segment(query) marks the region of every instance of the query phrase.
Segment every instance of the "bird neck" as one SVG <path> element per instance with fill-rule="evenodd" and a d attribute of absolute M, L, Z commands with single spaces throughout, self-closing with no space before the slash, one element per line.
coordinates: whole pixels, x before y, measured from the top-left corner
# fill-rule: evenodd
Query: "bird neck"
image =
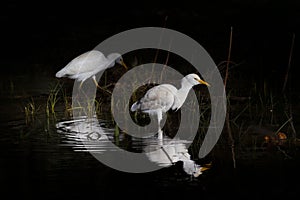
<path fill-rule="evenodd" d="M 190 90 L 193 86 L 194 85 L 191 85 L 188 81 L 183 79 L 181 83 L 181 87 L 177 92 L 177 96 L 180 102 L 180 106 L 178 107 L 181 107 L 186 99 L 188 94 Z"/>
<path fill-rule="evenodd" d="M 110 54 L 106 57 L 107 61 L 107 68 L 113 67 L 115 65 L 116 59 L 120 57 L 120 55 L 115 53 L 112 53 Z"/>
<path fill-rule="evenodd" d="M 107 68 L 110 68 L 114 66 L 115 64 L 115 60 L 108 60 Z"/>

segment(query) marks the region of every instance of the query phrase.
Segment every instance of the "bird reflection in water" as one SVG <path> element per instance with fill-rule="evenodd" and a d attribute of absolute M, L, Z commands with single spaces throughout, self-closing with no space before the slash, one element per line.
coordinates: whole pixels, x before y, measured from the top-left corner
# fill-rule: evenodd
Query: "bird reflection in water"
<path fill-rule="evenodd" d="M 168 140 L 164 139 L 166 140 L 157 140 L 157 144 L 153 146 L 153 143 L 150 143 L 145 149 L 147 153 L 145 154 L 148 156 L 149 160 L 156 163 L 161 166 L 167 167 L 173 165 L 179 161 L 183 162 L 183 169 L 187 174 L 192 175 L 195 177 L 197 177 L 202 174 L 202 172 L 208 169 L 208 167 L 203 167 L 195 163 L 195 161 L 191 159 L 191 156 L 188 151 L 187 147 L 190 143 L 191 142 L 177 139 Z"/>
<path fill-rule="evenodd" d="M 104 128 L 105 122 L 101 122 L 96 118 L 88 118 L 85 117 L 68 121 L 63 121 L 56 124 L 57 131 L 65 136 L 66 140 L 65 142 L 67 146 L 71 146 L 76 151 L 87 151 L 95 153 L 104 153 L 111 150 L 111 143 L 114 139 L 114 129 L 108 128 Z M 146 155 L 151 162 L 163 167 L 169 167 L 180 161 L 183 162 L 183 169 L 188 175 L 192 175 L 194 177 L 198 177 L 201 173 L 209 168 L 198 165 L 192 160 L 187 148 L 191 141 L 187 141 L 178 139 L 170 139 L 166 138 L 163 140 L 157 140 L 157 138 L 136 138 L 132 137 L 132 140 L 137 140 L 130 145 L 139 145 L 135 148 L 142 148 L 142 152 Z M 115 149 L 112 150 L 117 150 L 120 148 L 116 145 L 114 145 Z"/>

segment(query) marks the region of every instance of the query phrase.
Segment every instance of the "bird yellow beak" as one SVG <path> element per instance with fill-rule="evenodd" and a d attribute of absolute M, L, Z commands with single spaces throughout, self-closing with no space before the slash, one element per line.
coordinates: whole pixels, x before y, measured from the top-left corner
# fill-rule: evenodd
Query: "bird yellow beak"
<path fill-rule="evenodd" d="M 203 165 L 205 166 L 201 166 L 200 171 L 202 172 L 207 170 L 211 168 L 212 164 L 213 163 L 209 163 L 207 164 Z"/>
<path fill-rule="evenodd" d="M 207 86 L 209 86 L 211 85 L 206 82 L 200 79 L 199 78 L 198 82 Z"/>
<path fill-rule="evenodd" d="M 211 168 L 207 167 L 201 167 L 200 170 L 202 172 L 207 170 Z"/>
<path fill-rule="evenodd" d="M 128 68 L 122 59 L 121 63 L 122 67 L 123 65 L 125 69 L 128 70 Z"/>

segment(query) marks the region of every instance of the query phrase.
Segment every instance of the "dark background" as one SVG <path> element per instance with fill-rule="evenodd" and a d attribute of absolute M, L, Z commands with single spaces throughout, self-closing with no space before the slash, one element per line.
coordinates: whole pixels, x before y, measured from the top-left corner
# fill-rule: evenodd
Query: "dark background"
<path fill-rule="evenodd" d="M 44 75 L 55 79 L 55 73 L 64 66 L 72 59 L 82 53 L 92 49 L 104 40 L 116 34 L 129 29 L 148 26 L 165 27 L 179 31 L 191 37 L 197 41 L 205 48 L 217 64 L 227 59 L 230 30 L 233 26 L 232 61 L 242 64 L 230 70 L 231 77 L 230 81 L 237 83 L 231 87 L 241 87 L 236 80 L 244 78 L 245 82 L 253 82 L 262 83 L 257 87 L 263 87 L 263 82 L 266 78 L 272 87 L 277 87 L 281 89 L 287 69 L 293 33 L 296 36 L 289 81 L 293 87 L 293 92 L 298 97 L 292 100 L 298 104 L 299 94 L 298 87 L 300 80 L 297 76 L 299 57 L 299 42 L 298 38 L 300 27 L 300 1 L 244 0 L 234 0 L 226 1 L 211 0 L 192 3 L 186 1 L 178 3 L 174 1 L 162 6 L 162 2 L 142 1 L 133 5 L 128 2 L 106 2 L 100 1 L 94 4 L 84 1 L 63 3 L 29 2 L 6 1 L 1 3 L 0 10 L 1 57 L 0 62 L 2 72 L 0 77 L 3 83 L 7 80 L 18 80 L 17 76 L 22 75 L 24 79 L 35 84 L 43 84 L 38 80 L 33 81 L 32 74 L 36 76 Z M 62 186 L 84 195 L 86 191 L 77 191 L 72 186 L 77 186 L 76 182 L 69 184 L 73 180 L 80 180 L 82 184 L 89 181 L 98 183 L 97 188 L 109 190 L 113 197 L 115 191 L 111 186 L 115 184 L 129 192 L 127 184 L 131 179 L 137 187 L 146 191 L 153 186 L 169 185 L 171 181 L 163 182 L 151 182 L 145 185 L 140 184 L 145 178 L 114 172 L 108 173 L 109 169 L 104 172 L 97 168 L 98 175 L 101 179 L 94 175 L 92 170 L 80 159 L 58 157 L 61 149 L 55 149 L 55 153 L 51 154 L 52 146 L 47 150 L 54 160 L 62 158 L 58 163 L 70 161 L 63 169 L 53 172 L 49 165 L 50 175 L 57 173 L 57 177 L 53 176 L 48 187 L 43 185 L 43 173 L 48 170 L 48 162 L 43 163 L 47 170 L 45 170 L 31 160 L 26 160 L 24 150 L 34 147 L 21 147 L 15 151 L 17 156 L 5 155 L 4 160 L 13 160 L 13 163 L 28 163 L 28 169 L 19 169 L 18 164 L 6 165 L 13 167 L 5 180 L 11 180 L 10 184 L 5 183 L 13 191 L 15 185 L 21 185 L 21 189 L 30 194 L 39 189 L 43 192 L 56 190 L 69 195 Z M 265 181 L 264 176 L 268 169 L 263 170 L 257 177 L 251 175 L 252 169 L 249 165 L 249 173 L 245 173 L 246 180 L 241 187 L 237 181 L 235 185 L 241 197 L 257 197 L 258 192 L 250 190 L 254 188 L 269 195 L 268 188 L 275 197 L 277 188 L 273 184 L 279 187 L 282 180 L 272 175 L 270 180 Z M 230 183 L 232 176 L 228 171 L 221 169 L 225 176 L 223 180 L 207 180 L 213 189 L 209 190 L 209 195 L 219 195 L 214 191 L 215 183 L 220 182 L 219 188 L 223 188 L 225 182 L 223 192 L 232 189 Z M 292 173 L 299 169 L 293 165 L 291 172 L 289 164 L 282 173 L 290 175 L 283 180 L 291 183 L 290 177 L 298 177 Z M 45 159 L 43 143 L 41 152 L 37 152 L 36 162 Z M 174 188 L 169 189 L 170 193 L 182 187 L 174 181 Z M 92 161 L 85 162 L 94 166 L 99 162 L 91 158 Z M 292 184 L 291 189 L 287 190 L 297 193 L 296 185 Z M 246 182 L 248 177 L 252 180 L 258 180 L 254 184 Z M 156 197 L 155 191 L 149 190 L 150 197 Z M 3 139 L 3 151 L 8 145 L 7 141 Z M 234 182 L 244 178 L 236 175 Z M 270 187 L 264 189 L 265 183 L 272 183 Z M 152 174 L 146 174 L 146 180 L 151 179 Z M 198 184 L 194 188 L 194 194 L 198 193 Z M 24 180 L 24 183 L 15 183 L 15 180 Z M 69 180 L 58 184 L 56 180 Z M 8 115 L 4 115 L 1 119 L 8 120 Z M 7 135 L 11 135 L 10 130 L 5 128 Z M 27 182 L 27 178 L 32 176 L 32 182 Z M 48 82 L 44 82 L 44 88 L 48 88 Z M 271 166 L 276 172 L 277 164 Z M 86 190 L 93 189 L 87 184 Z M 56 196 L 51 192 L 49 197 Z M 16 146 L 9 146 L 10 150 Z M 167 191 L 165 196 L 170 197 Z M 6 176 L 6 171 L 1 172 Z M 174 176 L 172 171 L 169 176 Z M 291 184 L 286 184 L 287 189 Z M 71 161 L 80 162 L 75 164 Z M 20 178 L 19 174 L 25 176 Z M 103 181 L 103 176 L 107 176 Z"/>
<path fill-rule="evenodd" d="M 0 65 L 7 65 L 6 69 L 13 71 L 21 71 L 39 68 L 50 70 L 53 74 L 73 58 L 82 53 L 93 48 L 103 40 L 122 31 L 138 27 L 149 26 L 165 27 L 179 31 L 191 37 L 200 43 L 209 53 L 217 64 L 227 58 L 230 27 L 233 26 L 233 38 L 232 61 L 247 63 L 253 70 L 263 73 L 273 70 L 285 71 L 287 65 L 291 42 L 292 34 L 296 35 L 293 65 L 297 65 L 297 35 L 300 26 L 300 1 L 278 1 L 264 0 L 260 1 L 240 0 L 221 1 L 214 0 L 210 1 L 200 1 L 196 4 L 188 2 L 165 4 L 154 2 L 140 2 L 140 8 L 125 2 L 107 2 L 99 1 L 99 4 L 92 4 L 88 2 L 48 3 L 43 2 L 35 3 L 10 1 L 1 3 L 0 21 L 1 25 L 1 48 L 3 52 Z"/>

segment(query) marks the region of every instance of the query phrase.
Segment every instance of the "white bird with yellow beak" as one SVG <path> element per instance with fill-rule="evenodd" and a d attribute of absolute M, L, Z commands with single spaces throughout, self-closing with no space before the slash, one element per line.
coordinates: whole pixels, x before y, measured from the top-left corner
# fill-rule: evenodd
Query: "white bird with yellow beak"
<path fill-rule="evenodd" d="M 189 92 L 192 87 L 199 84 L 203 84 L 207 86 L 211 86 L 207 82 L 203 81 L 198 75 L 194 74 L 190 74 L 186 76 L 181 80 L 181 87 L 182 88 L 178 89 L 172 85 L 168 84 L 162 84 L 149 89 L 145 95 L 131 106 L 131 112 L 138 111 L 138 110 L 144 113 L 148 113 L 148 114 L 157 116 L 158 124 L 158 139 L 163 139 L 163 133 L 160 126 L 160 123 L 162 119 L 162 115 L 171 109 L 174 110 L 178 110 L 182 106 L 186 99 Z"/>

